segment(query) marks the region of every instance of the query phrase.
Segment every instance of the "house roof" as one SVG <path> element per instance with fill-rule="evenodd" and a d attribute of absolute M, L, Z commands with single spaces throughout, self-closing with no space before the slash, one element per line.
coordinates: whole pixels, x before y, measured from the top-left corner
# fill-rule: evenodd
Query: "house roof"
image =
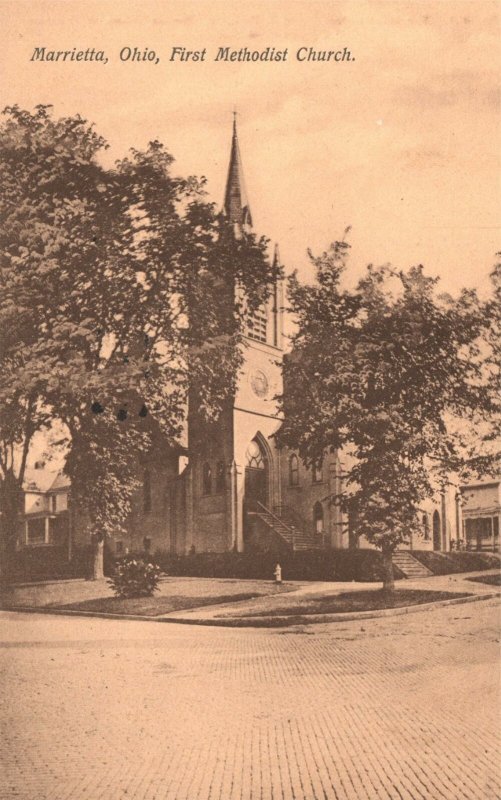
<path fill-rule="evenodd" d="M 501 484 L 501 475 L 496 477 L 490 477 L 483 480 L 475 481 L 469 483 L 461 484 L 461 490 L 469 490 L 479 488 L 486 488 L 490 486 L 495 486 Z"/>
<path fill-rule="evenodd" d="M 25 491 L 31 492 L 35 492 L 43 494 L 50 492 L 70 488 L 70 483 L 69 478 L 61 471 L 56 472 L 44 469 L 40 469 L 28 468 L 25 473 L 25 477 L 23 487 Z"/>

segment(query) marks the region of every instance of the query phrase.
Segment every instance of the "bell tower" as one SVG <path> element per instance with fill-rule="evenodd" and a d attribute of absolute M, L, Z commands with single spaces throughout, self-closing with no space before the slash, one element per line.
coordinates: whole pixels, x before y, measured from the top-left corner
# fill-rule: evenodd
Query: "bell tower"
<path fill-rule="evenodd" d="M 280 423 L 275 397 L 282 393 L 281 361 L 283 356 L 283 281 L 278 277 L 269 288 L 266 301 L 245 319 L 244 358 L 234 398 L 215 425 L 209 429 L 197 416 L 196 409 L 190 409 L 188 429 L 190 458 L 190 473 L 187 488 L 187 514 L 186 549 L 198 552 L 235 550 L 244 551 L 246 543 L 246 515 L 257 495 L 270 509 L 281 504 L 279 463 L 273 435 Z M 244 231 L 252 231 L 253 221 L 245 185 L 235 113 L 234 117 L 223 212 L 232 224 L 235 237 L 240 238 Z M 276 267 L 280 266 L 279 250 L 275 245 L 273 262 Z"/>

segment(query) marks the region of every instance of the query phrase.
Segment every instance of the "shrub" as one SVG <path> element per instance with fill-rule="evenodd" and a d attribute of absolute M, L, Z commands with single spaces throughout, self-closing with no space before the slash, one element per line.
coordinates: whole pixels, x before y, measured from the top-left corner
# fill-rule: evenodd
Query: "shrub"
<path fill-rule="evenodd" d="M 158 586 L 159 579 L 162 573 L 160 568 L 157 564 L 151 563 L 146 559 L 132 555 L 127 555 L 116 562 L 114 574 L 108 581 L 114 591 L 116 596 L 125 598 L 142 597 L 151 597 Z"/>
<path fill-rule="evenodd" d="M 272 580 L 275 566 L 278 561 L 282 567 L 283 580 L 343 581 L 380 582 L 383 574 L 381 553 L 375 550 L 358 549 L 356 550 L 318 550 L 289 552 L 279 555 L 268 553 L 247 552 L 201 553 L 186 555 L 174 555 L 160 551 L 155 552 L 155 560 L 170 575 L 180 576 Z M 403 573 L 395 565 L 394 572 L 396 579 L 403 577 Z"/>
<path fill-rule="evenodd" d="M 500 554 L 481 552 L 456 551 L 445 553 L 437 551 L 413 551 L 412 555 L 429 569 L 436 575 L 441 575 L 483 570 L 494 568 L 501 566 L 501 561 Z"/>

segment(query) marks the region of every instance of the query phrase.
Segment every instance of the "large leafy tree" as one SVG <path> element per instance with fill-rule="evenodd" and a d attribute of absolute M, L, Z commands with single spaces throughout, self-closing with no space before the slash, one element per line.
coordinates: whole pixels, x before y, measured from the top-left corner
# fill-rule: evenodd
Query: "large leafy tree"
<path fill-rule="evenodd" d="M 476 441 L 471 448 L 469 463 L 470 472 L 474 477 L 497 474 L 501 467 L 501 253 L 497 253 L 497 262 L 490 276 L 492 293 L 485 303 L 483 311 L 486 330 L 482 343 L 482 353 L 484 357 L 484 378 L 491 404 L 490 413 L 487 420 L 483 414 L 478 415 L 475 428 L 477 433 Z M 475 446 L 479 440 L 482 447 Z"/>
<path fill-rule="evenodd" d="M 484 349 L 481 343 L 485 333 L 485 316 L 475 292 L 463 290 L 457 299 L 436 294 L 437 279 L 426 277 L 421 266 L 399 273 L 388 267 L 376 269 L 370 266 L 354 291 L 341 287 L 349 247 L 346 242 L 336 242 L 324 255 L 312 259 L 318 280 L 314 286 L 301 285 L 294 275 L 290 282 L 291 307 L 297 321 L 292 355 L 286 362 L 283 404 L 284 422 L 278 437 L 283 444 L 297 448 L 305 461 L 311 463 L 321 458 L 326 448 L 342 453 L 344 464 L 344 484 L 340 495 L 332 498 L 351 519 L 357 535 L 364 535 L 382 551 L 385 572 L 384 585 L 389 591 L 393 589 L 392 553 L 416 525 L 420 505 L 438 489 L 445 487 L 451 473 L 462 473 L 471 454 L 468 422 L 488 417 L 495 407 L 486 377 Z"/>
<path fill-rule="evenodd" d="M 246 235 L 236 241 L 226 221 L 204 198 L 204 180 L 175 178 L 171 173 L 172 158 L 158 141 L 118 162 L 112 170 L 104 168 L 99 157 L 107 144 L 81 117 L 55 119 L 47 106 L 38 106 L 33 113 L 8 107 L 0 133 L 0 367 L 4 378 L 0 394 L 0 474 L 4 548 L 14 545 L 25 469 L 34 433 L 57 417 L 67 435 L 69 454 L 66 467 L 72 481 L 74 500 L 87 509 L 91 530 L 100 538 L 124 525 L 137 482 L 137 464 L 160 434 L 173 443 L 183 423 L 192 371 L 198 372 L 200 401 L 208 416 L 216 414 L 232 389 L 240 358 L 241 317 L 235 304 L 235 285 L 242 286 L 251 307 L 258 304 L 273 272 L 265 256 L 265 241 Z"/>

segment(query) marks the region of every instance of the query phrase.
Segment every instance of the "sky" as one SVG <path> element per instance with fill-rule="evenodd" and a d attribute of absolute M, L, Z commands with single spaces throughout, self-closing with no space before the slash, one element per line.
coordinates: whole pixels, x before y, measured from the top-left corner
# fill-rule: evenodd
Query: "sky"
<path fill-rule="evenodd" d="M 109 1 L 0 0 L 0 106 L 16 103 L 28 109 L 39 103 L 53 104 L 56 116 L 79 114 L 93 123 L 111 145 L 106 157 L 110 162 L 158 138 L 175 157 L 174 172 L 207 176 L 210 199 L 222 204 L 229 154 L 233 108 L 237 109 L 240 146 L 255 229 L 278 244 L 287 271 L 297 268 L 304 279 L 311 277 L 307 249 L 319 254 L 350 225 L 350 275 L 355 281 L 368 263 L 390 263 L 401 269 L 422 262 L 428 274 L 441 276 L 441 288 L 454 293 L 463 285 L 485 291 L 497 251 L 501 250 L 500 2 L 451 0 L 423 2 L 280 0 L 175 0 Z M 215 62 L 218 47 L 289 50 L 286 62 Z M 52 50 L 104 50 L 108 63 L 31 61 L 36 47 Z M 300 62 L 295 54 L 299 48 L 351 52 L 351 61 Z M 123 47 L 154 50 L 159 62 L 119 60 Z M 169 61 L 173 47 L 207 51 L 205 61 Z"/>

